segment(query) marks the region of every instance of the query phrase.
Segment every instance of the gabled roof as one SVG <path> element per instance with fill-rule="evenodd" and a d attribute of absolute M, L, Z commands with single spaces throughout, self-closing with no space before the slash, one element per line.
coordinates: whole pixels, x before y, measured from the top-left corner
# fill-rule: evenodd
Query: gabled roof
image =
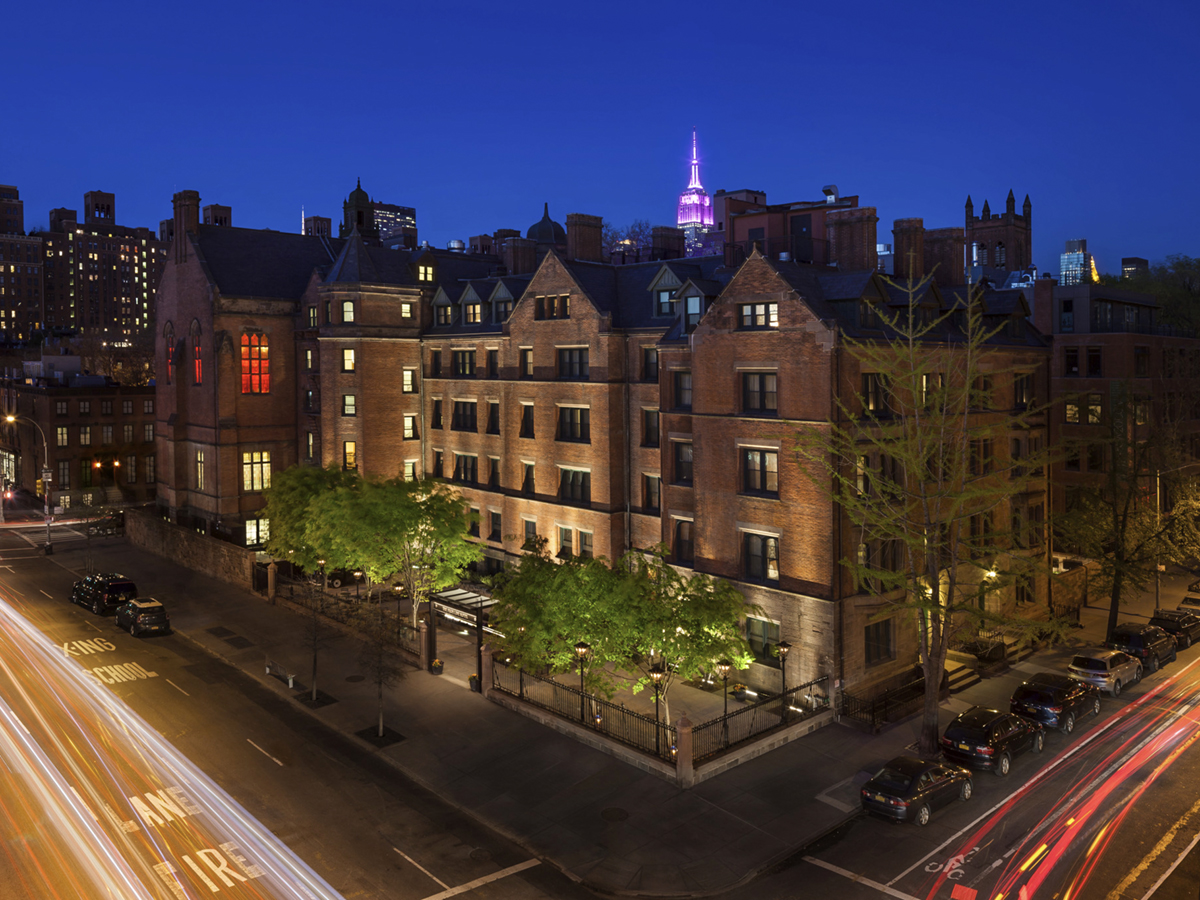
<path fill-rule="evenodd" d="M 366 246 L 356 227 L 346 240 L 341 252 L 324 280 L 326 284 L 335 283 L 357 283 L 376 284 L 380 283 L 380 276 L 371 260 Z"/>
<path fill-rule="evenodd" d="M 617 266 L 573 260 L 562 262 L 597 309 L 603 314 L 611 314 L 613 327 L 625 329 L 664 328 L 668 324 L 666 319 L 654 316 L 654 300 L 651 289 L 658 284 L 663 270 L 667 269 L 683 283 L 692 278 L 706 279 L 718 283 L 717 294 L 728 280 L 728 275 L 720 271 L 723 267 L 723 257 L 697 257 L 686 262 L 676 261 L 657 261 Z"/>

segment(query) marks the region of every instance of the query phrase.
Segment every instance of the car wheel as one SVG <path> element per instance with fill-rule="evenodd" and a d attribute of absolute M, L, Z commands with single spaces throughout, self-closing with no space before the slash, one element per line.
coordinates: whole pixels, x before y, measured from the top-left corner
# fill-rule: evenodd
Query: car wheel
<path fill-rule="evenodd" d="M 1040 731 L 1036 734 L 1033 747 L 1034 753 L 1041 753 L 1044 748 L 1045 737 L 1044 732 Z"/>
<path fill-rule="evenodd" d="M 101 614 L 103 607 L 100 601 L 97 600 L 92 603 L 92 609 L 93 613 L 98 615 Z"/>
<path fill-rule="evenodd" d="M 1068 713 L 1062 723 L 1061 729 L 1064 735 L 1069 735 L 1073 732 L 1075 724 L 1075 718 L 1073 713 Z"/>
<path fill-rule="evenodd" d="M 342 580 L 339 578 L 333 578 L 328 582 L 332 588 L 337 589 L 342 586 Z"/>
<path fill-rule="evenodd" d="M 1187 649 L 1191 646 L 1192 642 L 1190 635 L 1184 634 L 1179 636 L 1182 643 L 1182 648 Z"/>
<path fill-rule="evenodd" d="M 923 826 L 927 825 L 930 819 L 930 809 L 928 804 L 923 804 L 917 811 L 914 820 L 918 826 Z"/>
<path fill-rule="evenodd" d="M 1099 715 L 1101 707 L 1101 704 L 1098 696 L 1093 699 L 1092 710 L 1092 715 L 1095 717 Z"/>
<path fill-rule="evenodd" d="M 1119 679 L 1118 679 L 1113 682 L 1111 690 L 1111 696 L 1115 698 L 1119 697 L 1122 687 L 1121 683 Z"/>
<path fill-rule="evenodd" d="M 1142 678 L 1144 673 L 1143 668 L 1139 665 L 1135 671 L 1134 683 L 1138 683 Z"/>
<path fill-rule="evenodd" d="M 964 781 L 960 789 L 960 800 L 964 801 L 964 802 L 970 799 L 973 793 L 973 785 L 972 781 L 968 779 L 969 780 Z"/>
<path fill-rule="evenodd" d="M 998 777 L 1004 777 L 1009 774 L 1011 767 L 1011 759 L 1008 753 L 1006 752 L 1001 754 L 996 766 L 995 772 Z"/>
<path fill-rule="evenodd" d="M 138 636 L 136 626 L 136 624 L 131 622 L 129 628 L 129 632 L 131 636 L 136 637 Z"/>
<path fill-rule="evenodd" d="M 1156 672 L 1159 666 L 1159 661 L 1157 656 L 1153 654 L 1149 656 L 1147 663 L 1147 667 L 1150 673 Z"/>
<path fill-rule="evenodd" d="M 1175 662 L 1177 659 L 1177 648 L 1173 648 L 1171 652 L 1171 656 L 1169 662 Z"/>

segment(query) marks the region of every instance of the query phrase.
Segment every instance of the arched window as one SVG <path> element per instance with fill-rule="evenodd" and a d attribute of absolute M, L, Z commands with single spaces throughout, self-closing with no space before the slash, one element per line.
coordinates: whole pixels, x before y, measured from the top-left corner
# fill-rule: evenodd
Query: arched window
<path fill-rule="evenodd" d="M 355 303 L 351 300 L 345 300 L 342 304 L 342 319 L 343 323 L 353 323 L 355 320 Z"/>
<path fill-rule="evenodd" d="M 175 355 L 175 337 L 172 323 L 168 323 L 164 330 L 164 342 L 166 354 L 166 382 L 168 385 L 174 383 Z"/>
<path fill-rule="evenodd" d="M 1006 265 L 1006 253 L 1005 246 L 1002 242 L 998 242 L 995 246 L 994 251 L 994 265 L 998 268 L 1004 268 Z"/>
<path fill-rule="evenodd" d="M 265 334 L 253 333 L 244 333 L 241 338 L 242 370 L 242 383 L 241 390 L 242 394 L 269 393 L 270 385 L 268 339 Z"/>
<path fill-rule="evenodd" d="M 988 266 L 988 253 L 986 243 L 980 242 L 976 244 L 976 254 L 975 265 Z"/>
<path fill-rule="evenodd" d="M 197 386 L 203 384 L 202 357 L 202 353 L 200 339 L 200 327 L 198 321 L 194 320 L 190 329 L 191 347 L 191 352 L 193 367 L 193 384 Z"/>

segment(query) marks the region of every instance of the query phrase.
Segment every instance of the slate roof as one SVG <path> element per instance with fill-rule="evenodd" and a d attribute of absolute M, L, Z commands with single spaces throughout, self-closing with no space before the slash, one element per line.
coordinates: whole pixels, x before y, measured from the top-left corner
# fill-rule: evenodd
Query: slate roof
<path fill-rule="evenodd" d="M 314 270 L 330 266 L 342 249 L 345 242 L 341 239 L 223 226 L 199 225 L 191 239 L 212 281 L 223 295 L 230 296 L 300 299 Z"/>
<path fill-rule="evenodd" d="M 573 260 L 562 262 L 600 312 L 612 315 L 613 328 L 628 329 L 668 328 L 668 319 L 654 316 L 654 300 L 648 288 L 665 265 L 683 282 L 696 279 L 714 282 L 717 288 L 714 293 L 719 294 L 733 273 L 723 273 L 723 257 L 713 256 L 682 260 L 656 261 L 617 266 Z"/>
<path fill-rule="evenodd" d="M 341 252 L 325 279 L 325 283 L 358 283 L 377 284 L 381 283 L 379 274 L 371 260 L 368 250 L 356 228 L 346 240 Z"/>

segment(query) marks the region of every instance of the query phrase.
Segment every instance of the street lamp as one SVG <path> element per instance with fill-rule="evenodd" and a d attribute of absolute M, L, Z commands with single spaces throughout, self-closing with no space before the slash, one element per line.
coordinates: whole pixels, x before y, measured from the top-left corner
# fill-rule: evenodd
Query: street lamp
<path fill-rule="evenodd" d="M 355 578 L 356 582 L 356 600 L 359 596 L 359 586 L 363 573 L 362 571 L 356 570 L 353 574 Z M 382 607 L 382 600 L 381 602 L 381 609 Z"/>
<path fill-rule="evenodd" d="M 592 648 L 587 642 L 581 641 L 574 645 L 574 649 L 579 661 L 580 683 L 580 695 L 581 723 L 586 723 L 584 683 L 585 671 L 585 662 L 588 655 Z"/>
<path fill-rule="evenodd" d="M 728 746 L 728 677 L 732 668 L 732 663 L 726 659 L 722 659 L 716 666 L 718 673 L 721 677 L 723 682 L 724 706 L 723 726 L 725 745 Z"/>
<path fill-rule="evenodd" d="M 655 698 L 656 747 L 656 754 L 660 754 L 660 733 L 661 731 L 659 713 L 659 699 L 661 682 L 665 674 L 664 670 L 660 664 L 656 664 L 650 668 L 649 674 L 654 686 Z"/>
<path fill-rule="evenodd" d="M 49 556 L 53 552 L 51 536 L 51 522 L 50 471 L 49 467 L 48 444 L 44 431 L 36 421 L 28 417 L 9 414 L 5 417 L 6 423 L 15 423 L 18 419 L 22 419 L 34 425 L 42 439 L 44 459 L 43 471 L 44 510 L 46 529 L 45 553 Z"/>
<path fill-rule="evenodd" d="M 777 646 L 777 650 L 781 664 L 781 695 L 783 699 L 783 708 L 781 712 L 782 719 L 786 720 L 790 701 L 787 696 L 786 667 L 786 659 L 791 648 L 790 642 L 782 641 Z"/>

